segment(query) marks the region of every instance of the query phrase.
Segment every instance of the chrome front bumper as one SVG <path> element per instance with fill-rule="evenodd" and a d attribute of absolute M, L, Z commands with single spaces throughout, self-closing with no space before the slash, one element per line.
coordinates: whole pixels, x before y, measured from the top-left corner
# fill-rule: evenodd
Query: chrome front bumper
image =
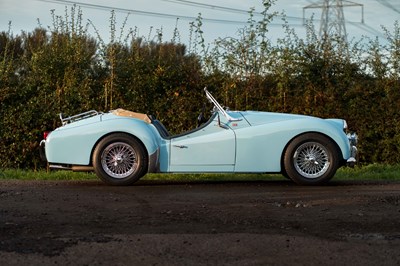
<path fill-rule="evenodd" d="M 358 137 L 356 133 L 349 133 L 347 135 L 350 145 L 350 156 L 347 160 L 347 165 L 351 167 L 353 167 L 357 161 L 357 156 L 358 150 L 356 146 L 358 142 Z"/>

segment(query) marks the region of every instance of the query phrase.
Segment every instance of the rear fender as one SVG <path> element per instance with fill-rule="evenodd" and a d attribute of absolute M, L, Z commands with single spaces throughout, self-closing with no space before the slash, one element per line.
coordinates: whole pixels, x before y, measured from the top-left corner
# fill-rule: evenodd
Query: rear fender
<path fill-rule="evenodd" d="M 47 137 L 45 147 L 47 160 L 51 163 L 55 163 L 77 165 L 90 165 L 93 151 L 99 141 L 106 136 L 115 133 L 125 133 L 133 136 L 141 142 L 147 151 L 149 158 L 159 150 L 159 135 L 150 124 L 140 120 L 129 118 L 115 116 L 107 113 L 102 120 L 97 122 L 88 124 L 81 124 L 76 126 L 70 125 L 56 129 Z"/>

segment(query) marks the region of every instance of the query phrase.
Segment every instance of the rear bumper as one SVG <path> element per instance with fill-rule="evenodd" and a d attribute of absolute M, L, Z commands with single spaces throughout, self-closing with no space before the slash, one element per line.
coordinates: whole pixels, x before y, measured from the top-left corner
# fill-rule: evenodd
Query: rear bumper
<path fill-rule="evenodd" d="M 46 141 L 44 140 L 42 140 L 39 145 L 39 152 L 41 160 L 48 162 L 47 161 L 45 150 L 45 147 Z"/>

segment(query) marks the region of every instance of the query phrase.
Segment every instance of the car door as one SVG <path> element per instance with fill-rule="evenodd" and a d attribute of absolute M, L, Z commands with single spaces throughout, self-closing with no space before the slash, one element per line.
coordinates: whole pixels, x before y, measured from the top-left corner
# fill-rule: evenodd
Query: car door
<path fill-rule="evenodd" d="M 235 135 L 234 131 L 225 125 L 220 126 L 220 121 L 219 123 L 216 115 L 213 120 L 206 125 L 194 131 L 172 138 L 170 142 L 170 172 L 211 172 L 215 171 L 224 172 L 230 172 L 234 170 L 235 156 Z"/>

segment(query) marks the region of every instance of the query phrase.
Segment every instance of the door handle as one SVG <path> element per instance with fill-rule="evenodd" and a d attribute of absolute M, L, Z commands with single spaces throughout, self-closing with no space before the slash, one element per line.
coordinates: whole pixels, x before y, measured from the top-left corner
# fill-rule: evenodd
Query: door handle
<path fill-rule="evenodd" d="M 185 148 L 189 148 L 187 146 L 183 145 L 173 145 L 173 147 L 176 147 L 181 149 Z"/>

